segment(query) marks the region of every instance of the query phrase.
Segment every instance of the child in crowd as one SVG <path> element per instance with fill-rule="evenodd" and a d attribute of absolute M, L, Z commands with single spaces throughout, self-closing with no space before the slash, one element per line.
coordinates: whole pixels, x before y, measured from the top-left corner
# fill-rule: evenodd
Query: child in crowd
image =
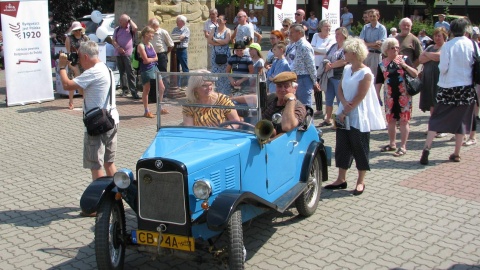
<path fill-rule="evenodd" d="M 228 79 L 232 88 L 232 95 L 236 95 L 249 94 L 252 92 L 249 84 L 248 77 L 235 77 L 235 74 L 253 74 L 253 62 L 250 56 L 245 54 L 245 50 L 246 46 L 243 41 L 235 41 L 233 52 L 234 51 L 233 55 L 228 58 L 227 64 L 226 73 L 232 73 L 232 76 L 228 77 Z"/>
<path fill-rule="evenodd" d="M 266 78 L 264 70 L 264 64 L 265 62 L 261 54 L 261 48 L 260 44 L 256 43 L 252 43 L 249 48 L 250 56 L 251 57 L 253 62 L 254 72 L 253 74 L 258 74 L 259 76 L 259 81 L 261 82 L 265 82 Z"/>
<path fill-rule="evenodd" d="M 282 72 L 287 71 L 291 71 L 290 66 L 289 68 L 288 62 L 285 58 L 286 45 L 285 42 L 279 41 L 281 42 L 276 43 L 272 49 L 274 54 L 275 59 L 271 67 L 267 72 L 266 76 L 267 76 L 268 87 L 269 93 L 275 93 L 276 91 L 276 86 L 274 82 L 272 81 L 275 76 Z"/>

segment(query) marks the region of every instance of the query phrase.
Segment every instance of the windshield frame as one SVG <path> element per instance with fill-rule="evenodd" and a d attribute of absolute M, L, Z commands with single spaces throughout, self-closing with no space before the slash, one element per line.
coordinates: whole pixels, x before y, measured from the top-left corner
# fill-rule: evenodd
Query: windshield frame
<path fill-rule="evenodd" d="M 262 110 L 260 100 L 261 84 L 266 92 L 266 87 L 265 82 L 260 82 L 260 77 L 256 74 L 234 74 L 235 79 L 246 78 L 253 81 L 251 87 L 256 91 L 253 93 L 255 97 L 254 104 L 252 103 L 235 104 L 235 106 L 224 106 L 200 104 L 189 104 L 188 107 L 213 108 L 234 109 L 238 111 L 240 110 L 247 111 L 248 113 L 253 115 L 254 125 L 262 119 Z M 195 128 L 225 130 L 253 133 L 253 130 L 235 129 L 227 129 L 222 127 L 196 126 L 172 125 L 163 123 L 161 111 L 162 105 L 159 101 L 159 85 L 156 84 L 157 99 L 156 101 L 157 127 L 158 132 L 161 128 L 172 127 L 180 128 L 178 127 Z M 161 78 L 173 78 L 177 79 L 179 77 L 199 76 L 211 78 L 216 78 L 233 77 L 233 74 L 221 73 L 187 72 L 189 73 L 177 72 L 156 72 L 156 81 L 161 80 Z M 181 106 L 187 104 L 184 100 Z M 180 97 L 177 101 L 181 101 Z"/>

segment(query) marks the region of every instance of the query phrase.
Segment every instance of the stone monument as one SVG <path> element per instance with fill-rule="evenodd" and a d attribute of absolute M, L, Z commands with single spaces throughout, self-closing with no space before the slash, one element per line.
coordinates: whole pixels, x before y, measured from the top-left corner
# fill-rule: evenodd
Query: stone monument
<path fill-rule="evenodd" d="M 115 11 L 116 21 L 123 14 L 128 14 L 134 21 L 137 25 L 139 29 L 138 34 L 146 26 L 149 19 L 155 17 L 161 22 L 161 27 L 170 33 L 176 25 L 176 17 L 179 15 L 184 15 L 188 21 L 186 26 L 190 29 L 190 38 L 188 50 L 188 64 L 190 70 L 206 68 L 207 62 L 207 43 L 203 31 L 204 23 L 209 17 L 209 10 L 215 6 L 214 1 L 198 0 L 187 0 L 183 1 L 179 0 L 115 0 Z"/>

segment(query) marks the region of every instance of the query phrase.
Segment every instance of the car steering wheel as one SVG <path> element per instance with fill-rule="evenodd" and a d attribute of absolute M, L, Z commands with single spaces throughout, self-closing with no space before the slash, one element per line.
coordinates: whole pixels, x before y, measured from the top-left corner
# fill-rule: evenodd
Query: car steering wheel
<path fill-rule="evenodd" d="M 219 127 L 229 126 L 233 129 L 234 129 L 233 125 L 237 125 L 244 126 L 248 128 L 250 128 L 254 131 L 255 130 L 255 126 L 251 124 L 246 122 L 233 120 L 234 121 L 226 121 L 219 124 Z"/>

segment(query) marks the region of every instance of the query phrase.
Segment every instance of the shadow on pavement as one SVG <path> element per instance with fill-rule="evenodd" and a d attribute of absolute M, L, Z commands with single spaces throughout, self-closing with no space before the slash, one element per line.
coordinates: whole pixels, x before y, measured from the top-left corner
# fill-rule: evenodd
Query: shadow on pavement
<path fill-rule="evenodd" d="M 64 207 L 60 208 L 53 208 L 41 210 L 18 210 L 0 211 L 0 224 L 12 224 L 15 226 L 34 227 L 38 227 L 45 226 L 50 224 L 54 221 L 78 218 L 78 216 L 72 215 L 71 212 L 78 212 L 81 210 L 77 207 Z"/>

